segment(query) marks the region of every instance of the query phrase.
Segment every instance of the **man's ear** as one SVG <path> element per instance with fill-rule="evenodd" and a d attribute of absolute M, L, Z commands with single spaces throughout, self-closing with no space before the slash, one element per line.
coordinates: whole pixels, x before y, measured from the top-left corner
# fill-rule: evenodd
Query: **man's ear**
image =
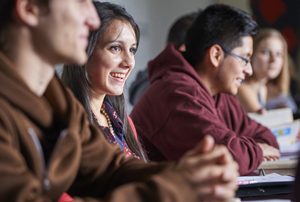
<path fill-rule="evenodd" d="M 209 52 L 209 58 L 211 62 L 211 63 L 214 67 L 218 67 L 222 61 L 224 57 L 224 52 L 221 46 L 217 44 L 212 45 L 209 49 L 208 54 Z"/>
<path fill-rule="evenodd" d="M 16 0 L 16 2 L 15 13 L 18 20 L 23 23 L 28 25 L 29 26 L 34 26 L 38 24 L 39 15 L 40 9 L 36 3 L 33 2 L 35 1 L 29 0 Z"/>
<path fill-rule="evenodd" d="M 186 47 L 185 44 L 181 44 L 178 49 L 179 51 L 184 52 L 186 51 Z"/>

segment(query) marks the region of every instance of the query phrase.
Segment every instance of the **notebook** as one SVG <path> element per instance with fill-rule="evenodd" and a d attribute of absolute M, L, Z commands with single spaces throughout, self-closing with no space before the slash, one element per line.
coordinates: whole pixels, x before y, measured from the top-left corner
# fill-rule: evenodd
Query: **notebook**
<path fill-rule="evenodd" d="M 243 176 L 238 178 L 238 182 L 239 188 L 236 194 L 237 197 L 242 198 L 248 197 L 269 196 L 280 195 L 284 194 L 288 194 L 292 193 L 294 180 L 294 177 L 276 174 L 277 173 L 274 173 L 263 176 Z"/>

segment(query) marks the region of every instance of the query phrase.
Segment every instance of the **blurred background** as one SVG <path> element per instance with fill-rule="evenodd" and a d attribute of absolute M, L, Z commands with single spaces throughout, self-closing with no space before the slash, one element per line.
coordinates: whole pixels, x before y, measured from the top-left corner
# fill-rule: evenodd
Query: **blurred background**
<path fill-rule="evenodd" d="M 184 14 L 191 12 L 196 11 L 200 8 L 204 8 L 209 5 L 215 3 L 222 3 L 232 5 L 251 13 L 261 27 L 272 27 L 280 30 L 288 42 L 289 52 L 292 57 L 295 64 L 295 73 L 296 77 L 300 77 L 300 72 L 299 68 L 300 62 L 300 53 L 299 49 L 300 45 L 300 1 L 294 0 L 184 0 L 108 0 L 108 2 L 116 3 L 122 5 L 134 18 L 140 27 L 141 33 L 140 45 L 136 57 L 136 66 L 128 80 L 125 91 L 125 96 L 128 97 L 128 89 L 132 82 L 136 77 L 138 71 L 146 68 L 148 61 L 154 58 L 165 46 L 167 34 L 169 28 L 175 19 Z M 128 103 L 128 110 L 131 111 L 131 107 Z"/>

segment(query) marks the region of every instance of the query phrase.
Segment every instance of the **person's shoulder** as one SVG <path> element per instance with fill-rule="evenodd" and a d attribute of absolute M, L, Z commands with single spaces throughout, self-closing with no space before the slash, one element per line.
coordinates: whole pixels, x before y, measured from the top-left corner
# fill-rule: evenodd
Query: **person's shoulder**
<path fill-rule="evenodd" d="M 0 128 L 3 129 L 13 130 L 14 127 L 13 122 L 14 121 L 13 118 L 12 114 L 16 113 L 16 109 L 6 100 L 4 98 L 0 97 Z"/>
<path fill-rule="evenodd" d="M 135 79 L 132 83 L 129 88 L 129 100 L 132 105 L 136 104 L 138 101 L 142 96 L 149 86 L 150 84 L 148 77 L 148 73 L 147 69 L 143 69 L 145 70 L 140 70 L 137 74 Z"/>
<path fill-rule="evenodd" d="M 143 82 L 148 81 L 148 70 L 146 69 L 142 69 L 144 70 L 140 70 L 136 75 L 135 79 L 132 83 L 131 87 L 129 88 L 134 88 L 134 87 L 139 85 L 141 83 L 145 83 Z"/>
<path fill-rule="evenodd" d="M 2 115 L 2 113 L 7 113 L 14 110 L 14 107 L 13 106 L 9 101 L 2 97 L 0 97 L 0 115 Z"/>

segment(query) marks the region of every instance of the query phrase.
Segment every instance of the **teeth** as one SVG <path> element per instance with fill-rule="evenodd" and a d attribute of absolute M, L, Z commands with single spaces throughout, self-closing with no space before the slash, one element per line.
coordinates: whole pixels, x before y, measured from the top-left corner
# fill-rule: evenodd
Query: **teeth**
<path fill-rule="evenodd" d="M 117 78 L 124 79 L 126 75 L 125 73 L 119 73 L 114 72 L 110 73 L 111 76 Z"/>

